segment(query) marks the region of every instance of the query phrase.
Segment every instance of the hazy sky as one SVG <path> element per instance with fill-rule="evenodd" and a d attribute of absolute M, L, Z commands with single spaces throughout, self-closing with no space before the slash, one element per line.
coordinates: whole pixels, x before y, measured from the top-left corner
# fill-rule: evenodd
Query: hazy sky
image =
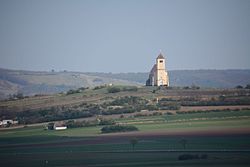
<path fill-rule="evenodd" d="M 167 68 L 171 70 L 182 69 L 221 69 L 250 68 L 250 0 L 66 0 L 0 0 L 0 67 L 7 68 L 34 70 L 66 70 L 88 72 L 147 72 L 151 69 L 161 49 L 167 59 Z"/>

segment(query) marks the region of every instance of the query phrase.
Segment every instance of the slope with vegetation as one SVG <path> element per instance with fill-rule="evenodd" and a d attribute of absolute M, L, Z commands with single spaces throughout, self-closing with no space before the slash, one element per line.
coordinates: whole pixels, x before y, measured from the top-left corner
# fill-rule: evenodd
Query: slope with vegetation
<path fill-rule="evenodd" d="M 61 71 L 57 72 L 53 70 L 49 72 L 43 71 L 28 71 L 14 70 L 0 69 L 0 99 L 8 98 L 10 94 L 11 95 L 21 93 L 25 96 L 27 95 L 44 94 L 49 94 L 67 91 L 71 89 L 76 89 L 80 87 L 93 87 L 111 83 L 115 84 L 128 85 L 144 85 L 148 77 L 148 73 L 93 73 L 75 72 Z M 250 70 L 176 70 L 172 71 L 169 71 L 170 79 L 170 85 L 183 87 L 184 86 L 188 86 L 190 87 L 195 85 L 200 87 L 217 88 L 232 88 L 238 86 L 244 86 L 250 83 Z"/>
<path fill-rule="evenodd" d="M 192 166 L 196 167 L 205 166 L 249 166 L 250 126 L 250 89 L 241 88 L 227 89 L 206 89 L 195 86 L 189 87 L 171 87 L 167 89 L 163 87 L 108 86 L 104 85 L 91 88 L 84 87 L 70 90 L 64 93 L 40 96 L 26 97 L 1 101 L 0 106 L 0 119 L 18 119 L 22 125 L 18 127 L 1 128 L 0 138 L 1 164 L 5 166 L 132 166 L 136 167 L 143 166 Z M 65 131 L 49 130 L 60 123 L 68 127 Z M 38 122 L 44 123 L 29 125 Z"/>
<path fill-rule="evenodd" d="M 64 93 L 46 96 L 37 96 L 24 98 L 16 100 L 14 99 L 0 102 L 0 119 L 13 119 L 18 120 L 20 124 L 25 124 L 73 119 L 80 118 L 88 118 L 95 117 L 100 115 L 104 116 L 124 114 L 130 114 L 143 112 L 162 111 L 175 111 L 175 113 L 182 110 L 183 107 L 208 106 L 230 106 L 236 106 L 241 105 L 250 106 L 250 89 L 216 89 L 178 88 L 180 87 L 174 88 L 146 87 L 124 86 L 104 86 L 98 86 L 94 88 L 81 88 Z"/>

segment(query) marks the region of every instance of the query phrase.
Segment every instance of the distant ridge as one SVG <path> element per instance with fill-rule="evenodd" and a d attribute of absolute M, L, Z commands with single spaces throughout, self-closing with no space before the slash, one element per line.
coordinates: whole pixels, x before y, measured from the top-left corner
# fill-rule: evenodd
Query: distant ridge
<path fill-rule="evenodd" d="M 9 94 L 14 94 L 18 92 L 21 92 L 26 95 L 43 94 L 48 94 L 61 92 L 66 91 L 70 89 L 75 89 L 81 87 L 93 87 L 106 84 L 112 83 L 118 85 L 145 85 L 145 82 L 148 77 L 148 73 L 139 72 L 137 73 L 111 73 L 81 72 L 66 72 L 68 71 L 60 72 L 32 71 L 17 70 L 3 69 L 0 68 L 0 99 L 7 98 Z M 218 88 L 232 88 L 238 85 L 246 86 L 245 85 L 250 83 L 250 69 L 243 70 L 232 69 L 228 70 L 177 70 L 169 71 L 170 81 L 170 86 L 187 86 L 196 85 L 201 87 Z"/>
<path fill-rule="evenodd" d="M 237 69 L 230 69 L 226 70 L 177 70 L 167 71 L 169 72 L 170 80 L 170 86 L 186 86 L 197 85 L 202 87 L 217 88 L 233 88 L 238 85 L 246 86 L 244 85 L 249 84 L 250 84 L 250 69 L 243 69 L 245 70 Z M 88 75 L 96 76 L 113 78 L 127 80 L 142 83 L 140 84 L 145 84 L 145 82 L 148 77 L 148 73 L 144 73 L 139 73 L 85 73 Z"/>
<path fill-rule="evenodd" d="M 124 80 L 120 79 L 97 76 L 93 76 L 89 75 L 79 72 L 66 72 L 68 71 L 60 72 L 32 71 L 16 70 L 4 69 L 0 69 L 0 99 L 7 98 L 11 94 L 15 94 L 19 92 L 23 93 L 25 95 L 45 94 L 49 94 L 63 92 L 81 87 L 93 87 L 106 84 L 110 84 L 110 83 L 118 85 L 141 85 L 133 81 Z"/>

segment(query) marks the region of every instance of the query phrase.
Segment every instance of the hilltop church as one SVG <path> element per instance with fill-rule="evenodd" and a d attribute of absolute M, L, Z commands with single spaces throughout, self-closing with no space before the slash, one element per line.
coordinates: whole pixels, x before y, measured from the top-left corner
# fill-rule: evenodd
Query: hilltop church
<path fill-rule="evenodd" d="M 146 86 L 164 86 L 168 87 L 169 85 L 169 77 L 167 72 L 165 68 L 165 59 L 161 52 L 158 57 L 156 59 L 156 65 L 155 63 L 149 74 L 149 77 L 147 81 L 146 82 Z"/>

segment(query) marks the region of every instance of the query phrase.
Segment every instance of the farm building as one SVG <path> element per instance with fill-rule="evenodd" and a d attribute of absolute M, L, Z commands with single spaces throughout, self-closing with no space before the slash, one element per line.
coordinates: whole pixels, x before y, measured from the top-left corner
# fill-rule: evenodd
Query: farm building
<path fill-rule="evenodd" d="M 18 121 L 10 120 L 4 120 L 0 121 L 0 126 L 5 126 L 9 124 L 18 124 Z"/>
<path fill-rule="evenodd" d="M 67 126 L 64 125 L 64 123 L 58 122 L 59 123 L 55 123 L 54 126 L 54 130 L 63 130 L 67 129 Z"/>

